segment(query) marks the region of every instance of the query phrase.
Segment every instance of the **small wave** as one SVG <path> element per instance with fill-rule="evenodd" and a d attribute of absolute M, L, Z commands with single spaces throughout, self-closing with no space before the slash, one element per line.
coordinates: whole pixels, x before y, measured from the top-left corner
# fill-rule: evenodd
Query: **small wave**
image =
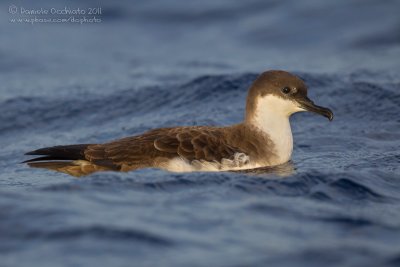
<path fill-rule="evenodd" d="M 347 178 L 340 178 L 340 179 L 333 181 L 335 182 L 330 183 L 330 187 L 338 191 L 336 192 L 355 200 L 369 199 L 372 200 L 383 200 L 385 197 L 371 189 L 365 185 L 363 185 L 360 183 Z"/>
<path fill-rule="evenodd" d="M 20 97 L 9 99 L 0 104 L 0 118 L 2 122 L 0 129 L 1 133 L 22 129 L 36 129 L 43 128 L 49 130 L 53 128 L 63 129 L 72 127 L 80 123 L 87 125 L 98 125 L 116 119 L 138 116 L 142 117 L 149 113 L 154 112 L 158 114 L 163 112 L 164 108 L 168 108 L 168 114 L 173 110 L 183 108 L 185 113 L 195 110 L 198 114 L 209 103 L 207 99 L 215 101 L 228 101 L 227 92 L 238 91 L 244 98 L 247 91 L 247 87 L 254 75 L 227 76 L 203 76 L 188 83 L 172 87 L 168 86 L 162 87 L 153 86 L 145 88 L 120 90 L 115 93 L 101 96 L 95 94 L 82 96 L 76 95 L 70 98 Z"/>
<path fill-rule="evenodd" d="M 393 256 L 388 260 L 386 264 L 382 264 L 382 266 L 389 266 L 398 267 L 400 264 L 400 253 L 397 255 Z"/>
<path fill-rule="evenodd" d="M 139 191 L 153 192 L 171 192 L 179 190 L 183 190 L 188 188 L 192 189 L 198 187 L 202 187 L 228 184 L 233 179 L 226 173 L 201 173 L 175 174 L 169 173 L 165 177 L 165 172 L 151 169 L 146 169 L 128 173 L 103 173 L 97 174 L 68 183 L 58 184 L 43 187 L 41 191 L 60 191 L 62 192 L 91 190 L 106 191 L 124 189 Z"/>
<path fill-rule="evenodd" d="M 336 217 L 320 218 L 319 219 L 319 220 L 331 223 L 335 225 L 340 225 L 350 227 L 361 227 L 374 225 L 374 222 L 371 221 L 367 219 L 359 218 L 346 217 L 334 216 Z"/>
<path fill-rule="evenodd" d="M 22 238 L 29 240 L 34 239 L 57 240 L 74 239 L 86 237 L 90 237 L 104 239 L 113 239 L 133 241 L 145 243 L 158 246 L 170 246 L 174 244 L 173 240 L 158 235 L 146 232 L 142 230 L 130 229 L 124 229 L 114 228 L 107 226 L 89 226 L 87 227 L 71 227 L 67 229 L 40 231 L 39 230 L 23 232 L 20 234 Z"/>

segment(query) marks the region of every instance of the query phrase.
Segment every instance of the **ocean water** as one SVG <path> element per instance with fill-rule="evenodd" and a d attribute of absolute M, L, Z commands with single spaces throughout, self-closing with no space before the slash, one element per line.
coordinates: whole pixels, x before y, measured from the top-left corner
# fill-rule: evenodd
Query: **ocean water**
<path fill-rule="evenodd" d="M 179 1 L 20 1 L 14 3 L 18 9 L 50 9 L 102 7 L 99 23 L 16 23 L 9 20 L 23 15 L 9 13 L 9 3 L 0 3 L 0 211 L 0 267 L 39 266 L 373 266 L 400 266 L 400 22 L 398 1 L 227 1 L 207 1 L 198 2 Z M 19 163 L 27 158 L 22 154 L 40 147 L 64 144 L 103 142 L 143 132 L 151 128 L 184 125 L 229 125 L 242 120 L 247 89 L 258 73 L 269 69 L 282 69 L 294 72 L 305 80 L 309 87 L 309 95 L 317 104 L 331 108 L 336 116 L 332 122 L 310 113 L 295 114 L 291 119 L 295 145 L 291 162 L 279 168 L 247 173 L 171 173 L 154 169 L 147 169 L 126 173 L 99 173 L 78 179 L 59 173 L 29 168 Z"/>

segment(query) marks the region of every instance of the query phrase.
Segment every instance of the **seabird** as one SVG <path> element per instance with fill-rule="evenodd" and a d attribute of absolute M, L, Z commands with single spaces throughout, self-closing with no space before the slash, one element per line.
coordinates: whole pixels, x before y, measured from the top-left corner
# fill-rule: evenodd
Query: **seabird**
<path fill-rule="evenodd" d="M 30 167 L 45 168 L 65 173 L 75 176 L 83 176 L 99 171 L 120 171 L 124 172 L 144 168 L 159 168 L 175 172 L 210 171 L 233 171 L 280 165 L 290 160 L 293 148 L 293 140 L 289 118 L 294 113 L 302 111 L 309 111 L 317 113 L 333 120 L 333 114 L 330 109 L 315 105 L 307 96 L 307 85 L 298 77 L 285 71 L 271 70 L 263 73 L 255 80 L 249 89 L 246 102 L 245 118 L 241 123 L 225 127 L 195 126 L 153 129 L 140 135 L 132 136 L 101 144 L 82 144 L 48 147 L 26 153 L 26 155 L 39 155 L 39 157 L 25 161 Z"/>

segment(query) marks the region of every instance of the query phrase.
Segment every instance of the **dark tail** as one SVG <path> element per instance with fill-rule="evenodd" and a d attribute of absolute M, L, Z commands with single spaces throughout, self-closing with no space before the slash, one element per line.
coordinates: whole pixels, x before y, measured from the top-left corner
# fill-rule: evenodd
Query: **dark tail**
<path fill-rule="evenodd" d="M 70 161 L 77 160 L 85 160 L 84 150 L 91 144 L 80 144 L 76 145 L 58 146 L 43 148 L 26 153 L 25 155 L 34 155 L 41 156 L 22 162 L 24 163 L 28 163 L 42 161 L 59 161 L 72 160 Z"/>
<path fill-rule="evenodd" d="M 78 144 L 80 145 L 75 145 L 59 146 L 49 147 L 36 150 L 27 153 L 24 155 L 34 155 L 41 156 L 22 162 L 23 163 L 27 163 L 30 167 L 39 168 L 43 168 L 57 171 L 66 173 L 75 176 L 80 176 L 89 174 L 104 169 L 99 166 L 94 165 L 86 161 L 84 153 L 85 149 L 91 144 Z M 77 163 L 80 159 L 84 163 Z"/>

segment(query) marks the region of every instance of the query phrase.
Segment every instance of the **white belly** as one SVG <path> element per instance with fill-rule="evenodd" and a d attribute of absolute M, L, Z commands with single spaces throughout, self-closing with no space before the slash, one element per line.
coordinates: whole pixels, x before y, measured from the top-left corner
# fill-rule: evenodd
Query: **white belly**
<path fill-rule="evenodd" d="M 261 167 L 256 164 L 251 163 L 249 157 L 242 153 L 236 153 L 233 160 L 226 159 L 222 159 L 221 163 L 217 162 L 213 162 L 196 160 L 190 162 L 187 160 L 180 157 L 177 157 L 159 166 L 163 169 L 173 172 L 193 172 L 197 171 L 212 172 L 250 169 L 254 168 Z"/>

